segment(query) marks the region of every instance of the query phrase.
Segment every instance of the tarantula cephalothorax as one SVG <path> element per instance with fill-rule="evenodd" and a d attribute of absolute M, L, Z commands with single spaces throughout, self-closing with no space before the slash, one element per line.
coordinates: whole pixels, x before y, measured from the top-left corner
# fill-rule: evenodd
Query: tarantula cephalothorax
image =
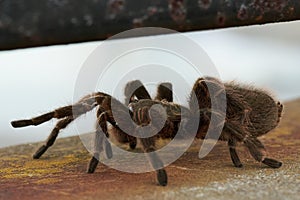
<path fill-rule="evenodd" d="M 179 124 L 184 121 L 185 133 L 189 133 L 190 125 L 195 125 L 194 120 L 195 116 L 200 117 L 197 127 L 197 132 L 196 137 L 201 139 L 205 138 L 211 118 L 212 114 L 211 108 L 212 104 L 211 100 L 218 100 L 218 96 L 224 91 L 226 92 L 227 106 L 226 113 L 220 111 L 219 115 L 223 115 L 225 120 L 221 135 L 218 139 L 228 142 L 229 150 L 233 164 L 237 167 L 243 167 L 236 151 L 236 146 L 237 142 L 242 142 L 248 149 L 254 159 L 267 165 L 273 168 L 279 168 L 283 163 L 266 157 L 266 152 L 264 147 L 257 137 L 267 133 L 278 125 L 283 108 L 282 104 L 276 101 L 265 91 L 247 86 L 240 85 L 232 82 L 224 84 L 216 78 L 208 77 L 197 79 L 194 85 L 189 100 L 189 109 L 172 102 L 173 100 L 172 85 L 169 83 L 163 83 L 158 86 L 157 95 L 153 101 L 148 92 L 141 82 L 137 80 L 128 83 L 125 88 L 125 95 L 127 104 L 123 104 L 114 98 L 107 94 L 99 92 L 88 95 L 84 97 L 75 104 L 59 108 L 53 111 L 31 119 L 21 120 L 11 122 L 13 127 L 22 127 L 32 125 L 38 125 L 53 118 L 60 119 L 46 141 L 45 145 L 42 145 L 32 157 L 38 159 L 54 142 L 60 130 L 64 128 L 79 116 L 97 107 L 97 121 L 95 145 L 99 147 L 97 139 L 103 132 L 107 138 L 110 134 L 115 136 L 119 142 L 128 143 L 133 150 L 139 140 L 143 148 L 144 152 L 153 152 L 149 158 L 150 162 L 157 173 L 157 178 L 160 185 L 167 185 L 167 173 L 163 167 L 163 163 L 159 157 L 155 152 L 155 142 L 157 138 L 174 138 L 178 130 Z M 154 136 L 146 138 L 137 138 L 127 134 L 120 129 L 119 126 L 128 127 L 131 132 L 138 132 L 141 126 L 151 123 L 155 126 L 161 121 L 156 119 L 155 115 L 159 118 L 160 112 L 149 113 L 150 109 L 154 104 L 158 104 L 165 108 L 167 117 L 162 129 Z M 93 173 L 97 167 L 99 156 L 99 152 L 95 151 L 93 156 L 89 163 L 88 172 Z M 103 144 L 108 158 L 112 156 L 110 144 Z M 113 115 L 111 106 L 112 104 L 116 107 L 118 120 Z M 124 120 L 129 112 L 132 120 Z M 107 122 L 112 125 L 112 129 L 108 130 Z M 208 88 L 214 88 L 210 91 Z"/>

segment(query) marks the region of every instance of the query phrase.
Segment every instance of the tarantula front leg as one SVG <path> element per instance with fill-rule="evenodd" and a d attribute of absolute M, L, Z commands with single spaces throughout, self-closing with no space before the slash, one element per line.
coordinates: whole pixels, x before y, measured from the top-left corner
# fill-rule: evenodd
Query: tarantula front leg
<path fill-rule="evenodd" d="M 60 130 L 66 128 L 68 124 L 69 124 L 76 118 L 73 116 L 68 116 L 70 117 L 66 117 L 66 118 L 59 121 L 57 123 L 55 127 L 52 131 L 50 135 L 48 137 L 44 145 L 43 145 L 37 150 L 33 156 L 34 159 L 38 159 L 45 153 L 47 149 L 53 145 L 58 135 Z"/>
<path fill-rule="evenodd" d="M 93 96 L 89 95 L 85 97 L 77 103 L 76 104 L 62 107 L 55 110 L 39 116 L 35 117 L 31 119 L 26 119 L 22 120 L 12 121 L 11 124 L 14 128 L 18 128 L 32 125 L 36 126 L 41 124 L 54 118 L 60 119 L 66 117 L 71 116 L 73 115 L 78 116 L 85 113 L 90 111 L 91 110 L 96 106 L 97 106 L 97 101 L 101 101 L 107 95 L 100 93 L 99 95 Z"/>
<path fill-rule="evenodd" d="M 153 168 L 156 170 L 158 184 L 162 186 L 166 186 L 168 182 L 168 177 L 166 171 L 163 167 L 163 163 L 155 151 L 156 150 L 155 145 L 155 141 L 153 137 L 149 137 L 151 138 L 139 138 L 140 141 L 144 152 L 147 153 L 147 156 Z"/>
<path fill-rule="evenodd" d="M 12 126 L 16 128 L 32 125 L 36 126 L 45 122 L 53 118 L 62 119 L 57 122 L 56 126 L 48 137 L 45 144 L 40 147 L 33 156 L 34 159 L 38 159 L 46 152 L 49 147 L 53 145 L 58 135 L 60 130 L 65 128 L 75 119 L 82 114 L 88 112 L 94 108 L 99 103 L 101 103 L 104 98 L 109 96 L 103 93 L 94 93 L 94 94 L 86 96 L 76 103 L 77 104 L 62 107 L 55 110 L 39 116 L 29 119 L 13 121 L 11 123 Z"/>
<path fill-rule="evenodd" d="M 93 173 L 95 170 L 99 162 L 99 159 L 100 151 L 103 149 L 105 153 L 107 158 L 111 158 L 112 156 L 112 151 L 110 143 L 105 139 L 105 135 L 107 138 L 108 136 L 107 124 L 109 116 L 101 107 L 98 109 L 97 116 L 97 120 L 95 137 L 94 144 L 93 156 L 90 161 L 88 167 L 87 172 L 89 173 Z"/>
<path fill-rule="evenodd" d="M 153 168 L 156 172 L 158 184 L 162 186 L 166 186 L 168 182 L 168 179 L 167 174 L 164 168 L 164 164 L 155 151 L 156 151 L 155 140 L 157 136 L 153 136 L 151 137 L 146 137 L 148 138 L 140 137 L 138 139 L 142 146 L 143 150 L 146 154 Z M 146 136 L 148 131 L 152 132 L 156 132 L 158 127 L 161 122 L 162 117 L 160 112 L 155 110 L 152 111 L 154 112 L 150 112 L 149 108 L 145 107 L 138 109 L 135 114 L 139 116 L 135 121 L 139 126 L 135 128 L 135 132 L 140 136 Z"/>

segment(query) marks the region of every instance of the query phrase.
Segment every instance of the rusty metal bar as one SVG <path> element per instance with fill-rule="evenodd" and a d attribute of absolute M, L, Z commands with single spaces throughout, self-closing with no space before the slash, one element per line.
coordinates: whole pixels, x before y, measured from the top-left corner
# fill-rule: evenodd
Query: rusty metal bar
<path fill-rule="evenodd" d="M 300 19 L 300 0 L 89 0 L 85 1 L 79 0 L 45 0 L 41 1 L 33 0 L 0 0 L 0 50 L 4 50 L 20 48 L 60 44 L 99 40 L 103 40 L 112 35 L 136 27 L 152 26 L 168 28 L 183 32 L 188 31 L 219 28 L 276 22 L 291 21 Z"/>

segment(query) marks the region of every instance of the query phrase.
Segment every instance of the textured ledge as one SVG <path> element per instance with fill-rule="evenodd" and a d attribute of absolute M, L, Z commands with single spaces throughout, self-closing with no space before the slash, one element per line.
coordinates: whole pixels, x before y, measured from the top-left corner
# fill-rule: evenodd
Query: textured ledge
<path fill-rule="evenodd" d="M 157 186 L 154 173 L 134 174 L 128 174 L 111 169 L 100 164 L 94 174 L 85 174 L 86 164 L 90 157 L 77 137 L 59 139 L 55 145 L 39 160 L 32 160 L 31 155 L 39 144 L 27 144 L 0 149 L 0 199 L 62 199 L 121 199 L 158 199 L 162 198 L 169 199 L 194 199 L 198 198 L 209 199 L 297 199 L 300 192 L 300 126 L 299 122 L 300 114 L 300 100 L 285 103 L 285 112 L 280 127 L 262 138 L 270 156 L 283 161 L 284 165 L 279 169 L 270 169 L 254 161 L 243 147 L 239 147 L 239 153 L 244 164 L 243 169 L 237 169 L 232 166 L 228 150 L 225 143 L 220 142 L 208 156 L 199 161 L 198 156 L 199 141 L 194 144 L 181 158 L 167 168 L 169 176 L 169 184 L 166 188 Z"/>

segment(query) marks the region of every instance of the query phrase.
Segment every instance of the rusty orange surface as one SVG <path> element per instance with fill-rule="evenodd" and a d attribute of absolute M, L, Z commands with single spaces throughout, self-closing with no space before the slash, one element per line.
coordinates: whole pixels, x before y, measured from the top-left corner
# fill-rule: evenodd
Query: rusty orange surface
<path fill-rule="evenodd" d="M 299 176 L 300 172 L 300 99 L 285 104 L 285 110 L 280 127 L 261 138 L 267 149 L 269 156 L 283 162 L 283 166 L 278 169 L 271 169 L 255 161 L 242 146 L 238 147 L 240 157 L 244 165 L 241 169 L 234 168 L 225 142 L 219 142 L 208 156 L 202 159 L 197 158 L 201 141 L 196 141 L 182 157 L 166 168 L 169 176 L 169 184 L 165 188 L 157 185 L 154 172 L 138 174 L 132 174 L 121 172 L 100 164 L 94 174 L 85 174 L 86 166 L 90 156 L 81 143 L 78 137 L 74 137 L 59 139 L 55 145 L 39 160 L 32 160 L 31 155 L 40 144 L 27 144 L 0 149 L 0 199 L 109 199 L 190 199 L 202 197 L 206 199 L 213 198 L 227 198 L 238 199 L 247 195 L 262 195 L 257 197 L 268 197 L 273 198 L 274 192 L 274 187 L 278 187 L 277 195 L 285 194 L 290 199 L 294 198 L 293 194 L 300 194 L 300 180 Z M 264 184 L 265 190 L 258 184 Z M 258 185 L 252 184 L 256 181 Z"/>

